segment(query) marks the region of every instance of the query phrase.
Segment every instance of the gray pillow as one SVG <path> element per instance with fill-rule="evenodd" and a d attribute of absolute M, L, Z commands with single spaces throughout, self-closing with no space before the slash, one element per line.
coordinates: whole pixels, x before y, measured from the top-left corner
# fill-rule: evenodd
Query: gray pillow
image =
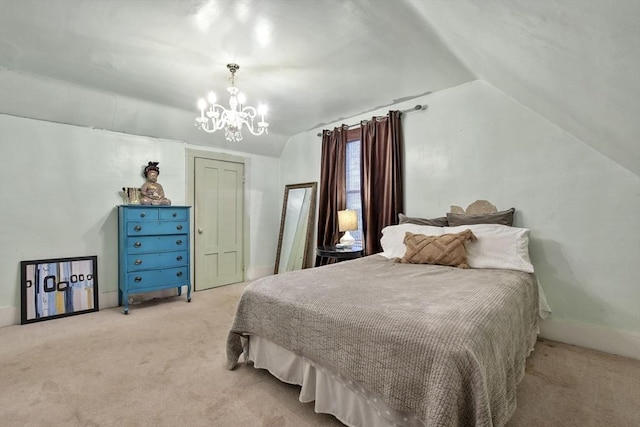
<path fill-rule="evenodd" d="M 447 213 L 446 216 L 449 226 L 455 226 L 477 224 L 498 224 L 512 226 L 515 208 L 510 208 L 512 209 L 492 213 L 480 214 L 473 214 L 469 215 L 465 214 L 461 214 Z"/>
<path fill-rule="evenodd" d="M 432 226 L 443 227 L 450 226 L 448 222 L 447 217 L 441 217 L 428 219 L 424 218 L 420 218 L 408 217 L 400 212 L 398 215 L 399 220 L 399 224 L 408 224 L 425 225 Z"/>

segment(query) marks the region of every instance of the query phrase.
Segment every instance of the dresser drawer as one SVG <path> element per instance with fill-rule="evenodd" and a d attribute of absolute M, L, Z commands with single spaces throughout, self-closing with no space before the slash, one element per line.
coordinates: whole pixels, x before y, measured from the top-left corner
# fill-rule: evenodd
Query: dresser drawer
<path fill-rule="evenodd" d="M 189 279 L 188 267 L 178 267 L 176 268 L 169 268 L 157 270 L 143 271 L 128 273 L 127 276 L 127 283 L 129 292 L 133 292 L 148 288 L 159 287 L 163 285 L 169 285 L 174 284 L 178 286 L 182 283 L 187 283 Z"/>
<path fill-rule="evenodd" d="M 188 258 L 186 249 L 185 251 L 169 252 L 127 255 L 127 272 L 153 269 L 177 267 L 187 265 Z"/>
<path fill-rule="evenodd" d="M 168 236 L 149 236 L 131 237 L 126 240 L 126 250 L 127 254 L 138 254 L 145 253 L 169 251 L 188 250 L 188 235 L 170 235 Z"/>
<path fill-rule="evenodd" d="M 159 210 L 159 219 L 164 220 L 186 220 L 188 211 L 185 209 L 163 208 Z"/>
<path fill-rule="evenodd" d="M 125 220 L 157 220 L 159 217 L 158 208 L 150 207 L 146 208 L 130 208 L 125 211 Z"/>
<path fill-rule="evenodd" d="M 187 221 L 128 221 L 126 227 L 128 236 L 160 235 L 177 234 L 183 234 L 188 232 L 188 225 Z"/>

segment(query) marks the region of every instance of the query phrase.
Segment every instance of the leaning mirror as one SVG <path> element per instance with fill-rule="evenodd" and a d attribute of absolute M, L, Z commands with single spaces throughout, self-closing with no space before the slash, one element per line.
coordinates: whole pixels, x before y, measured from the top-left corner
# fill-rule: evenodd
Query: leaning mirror
<path fill-rule="evenodd" d="M 315 212 L 317 182 L 285 185 L 284 197 L 274 274 L 306 268 L 308 263 L 308 252 L 312 234 L 312 230 Z"/>

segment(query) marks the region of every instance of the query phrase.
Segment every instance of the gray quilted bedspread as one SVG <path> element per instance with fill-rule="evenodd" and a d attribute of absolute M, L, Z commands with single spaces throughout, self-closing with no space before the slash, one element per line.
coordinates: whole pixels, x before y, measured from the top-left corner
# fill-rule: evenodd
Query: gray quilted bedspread
<path fill-rule="evenodd" d="M 511 270 L 467 269 L 427 265 L 400 264 L 376 254 L 352 261 L 265 277 L 249 284 L 241 297 L 227 343 L 228 369 L 234 369 L 243 350 L 242 334 L 259 335 L 334 373 L 357 392 L 363 394 L 388 419 L 407 425 L 448 426 L 503 426 L 516 408 L 516 386 L 523 377 L 525 360 L 534 346 L 537 329 L 538 294 L 534 275 Z"/>

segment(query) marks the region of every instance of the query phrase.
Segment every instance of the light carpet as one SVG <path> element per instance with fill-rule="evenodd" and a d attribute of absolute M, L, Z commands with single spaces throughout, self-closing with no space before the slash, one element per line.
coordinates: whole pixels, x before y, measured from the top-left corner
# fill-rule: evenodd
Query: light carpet
<path fill-rule="evenodd" d="M 0 328 L 0 425 L 5 426 L 256 426 L 270 427 L 343 426 L 333 416 L 314 413 L 313 403 L 303 404 L 298 401 L 299 387 L 282 383 L 266 372 L 243 364 L 233 372 L 226 369 L 225 341 L 239 297 L 247 283 L 242 283 L 194 293 L 191 304 L 183 296 L 153 300 L 130 307 L 130 314 L 126 316 L 117 308 L 30 324 Z M 527 363 L 525 378 L 518 388 L 518 409 L 507 426 L 640 426 L 640 361 L 541 339 Z"/>

